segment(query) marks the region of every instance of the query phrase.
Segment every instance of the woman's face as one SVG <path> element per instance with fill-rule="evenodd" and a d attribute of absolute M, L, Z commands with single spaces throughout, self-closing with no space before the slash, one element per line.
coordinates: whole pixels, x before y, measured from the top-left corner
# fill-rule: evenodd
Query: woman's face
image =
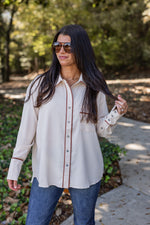
<path fill-rule="evenodd" d="M 76 64 L 74 55 L 73 53 L 69 53 L 65 52 L 64 48 L 62 46 L 60 50 L 57 54 L 56 52 L 56 55 L 57 57 L 61 66 L 72 66 Z M 67 42 L 71 43 L 71 37 L 67 35 L 60 34 L 57 39 L 57 42 L 61 42 L 62 44 L 67 43 L 69 43 Z"/>

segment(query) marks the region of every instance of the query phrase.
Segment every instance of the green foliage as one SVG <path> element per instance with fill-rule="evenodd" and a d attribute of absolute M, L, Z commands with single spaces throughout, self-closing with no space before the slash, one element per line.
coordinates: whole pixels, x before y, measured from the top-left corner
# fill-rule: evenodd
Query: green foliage
<path fill-rule="evenodd" d="M 21 217 L 20 216 L 18 220 L 19 224 L 23 225 L 21 224 L 25 224 L 26 220 L 27 214 L 23 214 Z"/>
<path fill-rule="evenodd" d="M 100 19 L 96 20 L 95 30 L 95 34 L 94 41 L 98 40 L 100 37 L 100 41 L 94 46 L 96 51 L 97 60 L 99 64 L 106 70 L 111 69 L 115 70 L 127 67 L 133 68 L 136 64 L 141 65 L 146 62 L 146 55 L 148 61 L 148 52 L 143 56 L 144 50 L 144 43 L 148 43 L 144 35 L 149 33 L 148 25 L 144 24 L 142 14 L 145 9 L 144 1 L 117 1 L 118 0 L 112 1 L 107 0 L 105 1 L 97 1 L 97 6 L 95 9 L 95 16 Z M 146 50 L 149 51 L 149 49 Z"/>
<path fill-rule="evenodd" d="M 31 153 L 26 160 L 25 164 L 22 169 L 22 173 L 19 179 L 20 184 L 27 183 L 28 183 L 28 187 L 21 189 L 21 190 L 18 194 L 14 194 L 13 198 L 18 200 L 18 201 L 11 204 L 10 203 L 6 203 L 5 199 L 9 196 L 11 192 L 7 184 L 7 173 L 12 153 L 14 146 L 15 146 L 16 138 L 20 122 L 22 110 L 23 105 L 22 102 L 17 102 L 10 100 L 5 99 L 5 100 L 0 99 L 0 107 L 1 111 L 0 118 L 0 145 L 1 143 L 0 150 L 0 171 L 1 169 L 0 178 L 0 221 L 5 221 L 8 215 L 12 215 L 10 214 L 15 212 L 14 217 L 11 223 L 9 224 L 21 224 L 21 225 L 25 224 L 26 213 L 24 213 L 22 209 L 22 205 L 27 205 L 29 201 L 29 194 L 31 174 Z M 4 210 L 6 206 L 7 210 Z"/>
<path fill-rule="evenodd" d="M 107 183 L 111 177 L 115 175 L 118 169 L 118 168 L 119 167 L 115 166 L 115 162 L 118 162 L 120 160 L 120 156 L 121 154 L 125 154 L 125 150 L 121 148 L 117 145 L 107 142 L 109 141 L 103 140 L 100 144 L 103 156 L 104 164 L 104 174 L 102 182 Z"/>
<path fill-rule="evenodd" d="M 143 0 L 136 1 L 132 0 L 113 0 L 115 1 L 106 0 L 102 1 L 98 0 L 62 0 L 64 1 L 57 0 L 53 1 L 47 0 L 46 1 L 34 0 L 26 1 L 28 0 L 14 0 L 16 1 L 4 0 L 0 11 L 0 26 L 1 42 L 0 49 L 2 65 L 1 66 L 4 70 L 5 64 L 5 50 L 6 32 L 10 27 L 3 17 L 3 12 L 11 14 L 13 6 L 15 6 L 15 13 L 13 20 L 10 38 L 10 61 L 11 71 L 19 73 L 31 71 L 40 68 L 44 69 L 50 65 L 51 61 L 51 44 L 54 36 L 58 29 L 67 24 L 80 24 L 87 30 L 94 48 L 97 62 L 99 67 L 103 68 L 103 71 L 116 70 L 124 68 L 134 68 L 135 65 L 141 66 L 143 65 L 148 67 L 150 58 L 150 49 L 149 2 L 148 0 L 143 1 Z"/>

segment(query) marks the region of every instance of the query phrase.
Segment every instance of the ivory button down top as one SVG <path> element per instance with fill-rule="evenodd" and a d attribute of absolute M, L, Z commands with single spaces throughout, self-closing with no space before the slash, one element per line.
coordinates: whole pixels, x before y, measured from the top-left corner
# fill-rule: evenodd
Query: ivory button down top
<path fill-rule="evenodd" d="M 102 177 L 104 169 L 103 166 L 103 160 L 98 138 L 98 135 L 105 137 L 112 133 L 112 129 L 121 115 L 113 108 L 109 114 L 108 111 L 105 96 L 102 92 L 98 92 L 97 100 L 98 120 L 97 124 L 89 123 L 85 121 L 81 121 L 82 114 L 81 109 L 86 88 L 86 86 L 81 75 L 78 81 L 70 87 L 66 81 L 59 75 L 54 94 L 50 100 L 39 108 L 34 107 L 38 91 L 35 83 L 33 87 L 35 90 L 29 100 L 24 105 L 21 122 L 17 138 L 16 144 L 11 161 L 8 173 L 7 179 L 17 180 L 20 173 L 21 167 L 29 152 L 32 146 L 32 167 L 33 173 L 32 180 L 35 176 L 38 179 L 40 187 L 46 187 L 53 185 L 63 188 L 67 188 L 71 187 L 78 188 L 87 188 L 91 185 L 97 183 Z M 30 85 L 27 90 L 26 96 L 28 96 Z"/>

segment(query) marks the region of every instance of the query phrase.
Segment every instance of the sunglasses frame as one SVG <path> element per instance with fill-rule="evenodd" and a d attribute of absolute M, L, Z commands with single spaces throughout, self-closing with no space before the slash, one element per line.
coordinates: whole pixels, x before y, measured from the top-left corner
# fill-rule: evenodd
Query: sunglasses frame
<path fill-rule="evenodd" d="M 55 52 L 55 53 L 59 53 L 62 47 L 63 47 L 64 51 L 67 53 L 72 53 L 71 43 L 69 42 L 54 42 L 52 45 L 52 47 Z M 60 49 L 58 50 L 56 50 L 56 47 L 60 47 Z M 67 50 L 66 48 L 69 47 L 71 48 Z"/>

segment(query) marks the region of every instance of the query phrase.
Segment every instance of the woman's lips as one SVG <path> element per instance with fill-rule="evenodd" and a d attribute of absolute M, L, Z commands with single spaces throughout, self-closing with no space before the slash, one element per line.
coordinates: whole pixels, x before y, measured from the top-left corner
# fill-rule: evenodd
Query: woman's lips
<path fill-rule="evenodd" d="M 68 58 L 67 56 L 59 56 L 60 61 L 61 60 L 64 60 Z"/>

